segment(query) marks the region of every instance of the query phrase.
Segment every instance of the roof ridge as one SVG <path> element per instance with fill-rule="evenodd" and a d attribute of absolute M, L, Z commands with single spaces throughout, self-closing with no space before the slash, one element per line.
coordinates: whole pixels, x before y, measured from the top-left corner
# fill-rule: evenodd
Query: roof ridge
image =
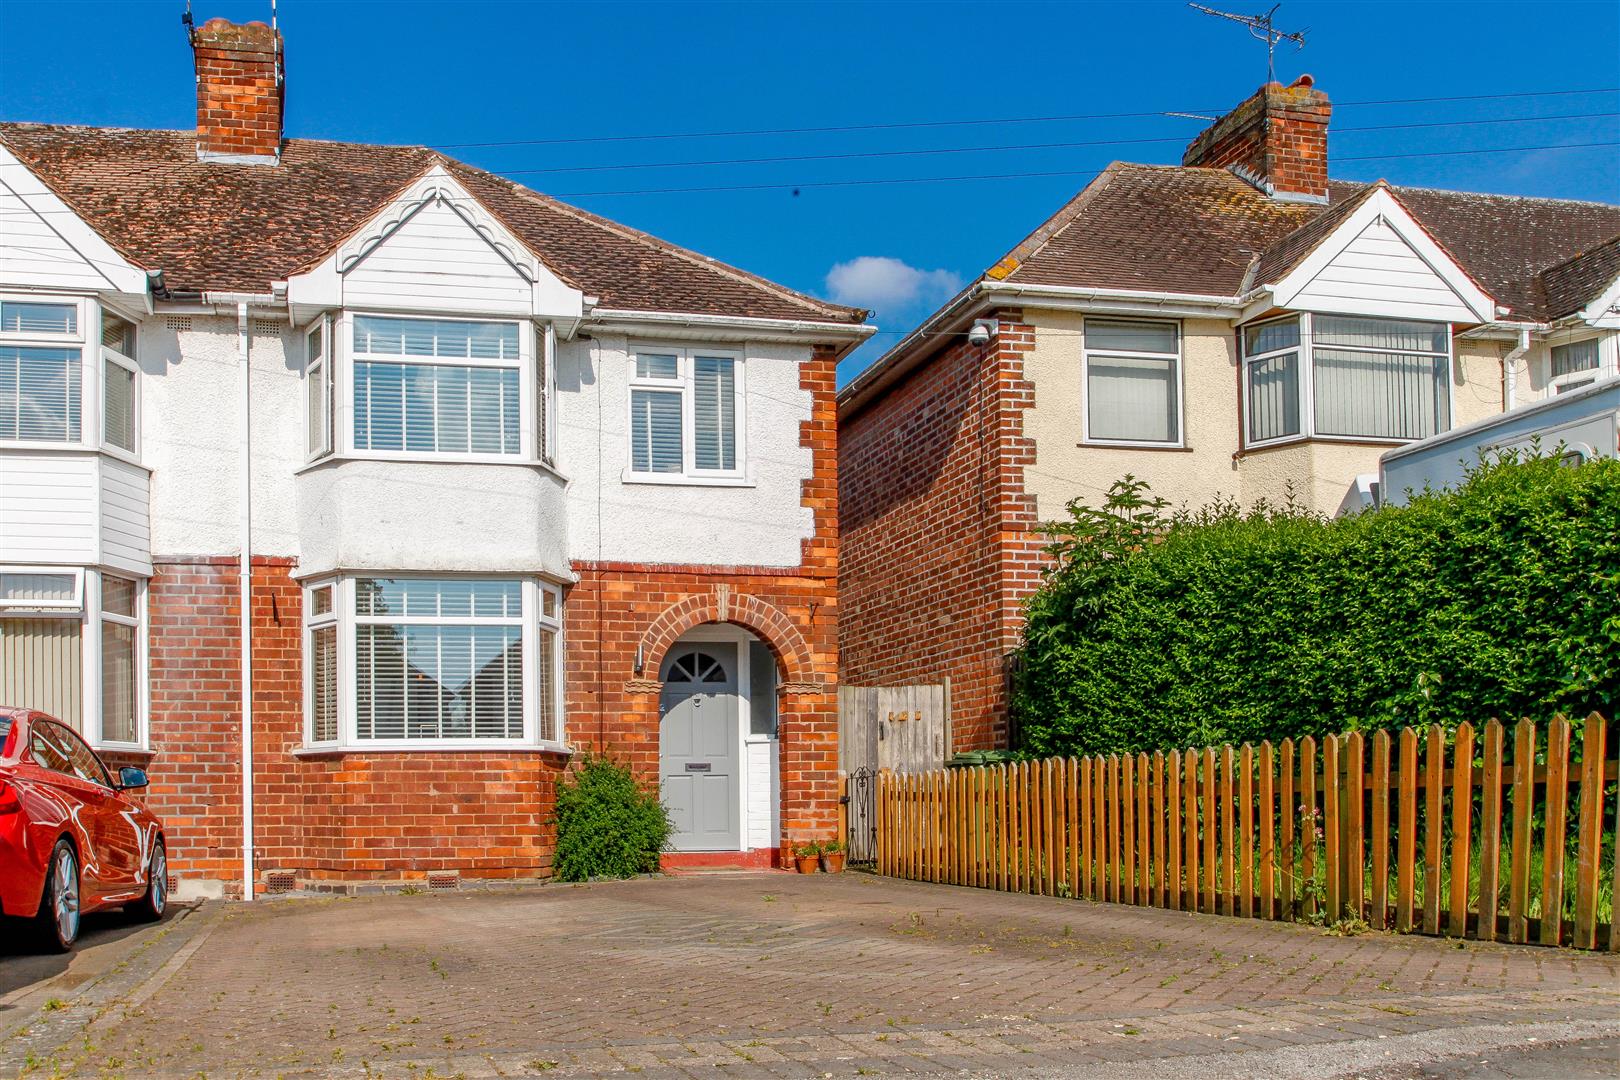
<path fill-rule="evenodd" d="M 1393 191 L 1429 192 L 1438 194 L 1539 203 L 1559 204 L 1620 210 L 1620 204 L 1592 200 L 1473 191 L 1417 185 L 1389 185 Z M 1367 184 L 1369 181 L 1332 181 L 1337 183 L 1354 184 Z"/>
<path fill-rule="evenodd" d="M 660 251 L 733 278 L 778 296 L 829 314 L 856 315 L 855 322 L 863 321 L 869 313 L 864 309 L 835 304 L 786 287 L 760 276 L 573 205 L 523 184 L 434 150 L 445 161 L 490 182 L 507 185 L 516 194 L 542 202 L 552 208 Z"/>

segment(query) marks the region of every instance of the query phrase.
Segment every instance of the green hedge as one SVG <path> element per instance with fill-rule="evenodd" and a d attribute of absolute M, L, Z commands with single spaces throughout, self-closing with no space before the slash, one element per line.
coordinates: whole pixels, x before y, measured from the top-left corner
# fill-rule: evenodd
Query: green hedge
<path fill-rule="evenodd" d="M 1130 476 L 1114 486 L 1103 509 L 1070 504 L 1072 521 L 1053 528 L 1058 564 L 1030 603 L 1012 701 L 1023 750 L 1038 755 L 1146 750 L 1295 737 L 1332 731 L 1503 718 L 1600 711 L 1611 718 L 1620 695 L 1620 460 L 1597 460 L 1573 468 L 1546 457 L 1481 464 L 1457 492 L 1419 495 L 1410 504 L 1328 521 L 1290 506 L 1240 510 L 1230 502 L 1172 515 Z"/>
<path fill-rule="evenodd" d="M 552 870 L 556 879 L 563 881 L 585 881 L 597 878 L 624 878 L 659 870 L 659 858 L 673 828 L 656 792 L 640 785 L 629 768 L 603 756 L 582 752 L 569 772 L 557 783 L 554 821 L 558 832 Z"/>

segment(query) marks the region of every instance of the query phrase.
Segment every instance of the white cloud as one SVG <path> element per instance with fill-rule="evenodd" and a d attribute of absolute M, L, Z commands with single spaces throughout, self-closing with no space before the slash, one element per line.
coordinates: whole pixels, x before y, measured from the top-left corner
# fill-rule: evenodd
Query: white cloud
<path fill-rule="evenodd" d="M 917 307 L 933 307 L 947 299 L 960 289 L 962 282 L 958 275 L 946 270 L 920 270 L 896 258 L 877 256 L 863 256 L 835 265 L 827 274 L 826 285 L 832 299 L 841 304 L 872 309 L 880 314 L 889 314 Z"/>

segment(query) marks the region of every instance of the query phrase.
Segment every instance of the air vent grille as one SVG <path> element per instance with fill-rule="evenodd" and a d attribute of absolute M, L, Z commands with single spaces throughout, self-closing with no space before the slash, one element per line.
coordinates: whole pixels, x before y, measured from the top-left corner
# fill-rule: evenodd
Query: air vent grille
<path fill-rule="evenodd" d="M 177 890 L 179 883 L 179 879 L 177 875 L 170 874 L 167 878 L 167 889 L 171 896 Z"/>
<path fill-rule="evenodd" d="M 271 872 L 266 874 L 265 880 L 267 893 L 274 894 L 288 893 L 295 890 L 297 885 L 296 873 L 290 872 Z"/>
<path fill-rule="evenodd" d="M 279 336 L 282 330 L 282 325 L 278 320 L 270 319 L 253 319 L 252 324 L 252 331 L 254 335 L 264 337 Z"/>
<path fill-rule="evenodd" d="M 455 891 L 459 889 L 460 881 L 459 875 L 453 874 L 429 874 L 428 879 L 428 887 L 431 892 L 450 891 Z"/>
<path fill-rule="evenodd" d="M 188 316 L 169 316 L 165 318 L 165 325 L 168 330 L 179 332 L 190 331 L 192 328 L 192 319 Z"/>

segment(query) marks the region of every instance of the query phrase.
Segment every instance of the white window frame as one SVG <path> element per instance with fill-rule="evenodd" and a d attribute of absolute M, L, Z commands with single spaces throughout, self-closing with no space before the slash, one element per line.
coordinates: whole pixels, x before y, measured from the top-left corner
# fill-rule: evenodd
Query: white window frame
<path fill-rule="evenodd" d="M 59 615 L 83 610 L 85 605 L 86 581 L 86 571 L 82 568 L 53 565 L 0 565 L 0 575 L 43 575 L 72 576 L 74 583 L 73 599 L 51 602 L 7 600 L 0 594 L 0 614 L 19 614 L 38 613 L 52 615 Z"/>
<path fill-rule="evenodd" d="M 1081 342 L 1082 348 L 1081 383 L 1082 442 L 1087 445 L 1110 447 L 1124 447 L 1178 449 L 1186 446 L 1185 417 L 1184 332 L 1181 320 L 1098 316 L 1083 319 Z M 1090 429 L 1090 394 L 1089 371 L 1091 359 L 1094 355 L 1099 358 L 1116 357 L 1123 359 L 1169 360 L 1173 362 L 1173 383 L 1177 397 L 1176 422 L 1176 438 L 1170 440 L 1112 439 L 1093 436 Z M 1103 323 L 1133 323 L 1174 327 L 1176 346 L 1173 353 L 1145 352 L 1116 349 L 1094 349 L 1090 347 L 1087 329 L 1092 321 Z"/>
<path fill-rule="evenodd" d="M 1547 347 L 1548 396 L 1555 396 L 1594 382 L 1612 373 L 1607 363 L 1608 335 L 1596 331 L 1589 333 L 1574 333 L 1561 340 L 1548 340 Z M 1553 349 L 1583 343 L 1587 341 L 1597 341 L 1597 362 L 1595 366 L 1561 375 L 1553 375 Z"/>
<path fill-rule="evenodd" d="M 536 578 L 518 578 L 521 588 L 521 616 L 503 618 L 438 616 L 357 616 L 355 582 L 361 578 L 406 578 L 439 579 L 450 577 L 514 580 L 508 575 L 495 575 L 382 571 L 307 581 L 304 586 L 305 627 L 302 635 L 303 655 L 304 752 L 412 752 L 533 750 L 567 752 L 564 680 L 566 670 L 562 588 Z M 356 626 L 401 623 L 440 625 L 516 625 L 522 628 L 523 685 L 523 733 L 520 738 L 362 739 L 358 737 Z M 312 629 L 328 625 L 337 625 L 338 724 L 336 740 L 314 742 Z M 539 631 L 543 629 L 555 634 L 551 694 L 556 730 L 550 740 L 539 737 Z M 333 589 L 332 616 L 311 617 L 313 591 L 328 587 Z M 548 594 L 552 599 L 553 614 L 546 614 L 544 600 Z"/>
<path fill-rule="evenodd" d="M 735 486 L 748 483 L 745 350 L 733 347 L 715 347 L 641 342 L 629 349 L 626 369 L 625 418 L 625 464 L 621 480 L 626 483 Z M 729 358 L 734 364 L 733 407 L 735 466 L 728 470 L 696 468 L 695 393 L 695 357 Z M 683 467 L 681 472 L 640 472 L 633 469 L 634 391 L 639 389 L 681 393 Z M 639 378 L 636 373 L 637 356 L 642 354 L 677 356 L 677 379 Z"/>
<path fill-rule="evenodd" d="M 93 715 L 94 738 L 88 737 L 92 727 L 87 707 L 86 742 L 96 749 L 141 750 L 148 746 L 149 677 L 147 598 L 147 580 L 132 575 L 96 573 L 93 581 L 96 602 L 93 611 L 87 604 L 86 619 L 96 616 L 95 633 L 87 636 L 94 639 L 94 660 L 86 659 L 87 692 L 92 681 L 95 688 Z M 102 676 L 103 640 L 101 624 L 108 622 L 134 628 L 134 659 L 136 739 L 132 742 L 111 740 L 105 737 Z M 104 579 L 109 576 L 134 583 L 135 614 L 134 618 L 103 610 Z"/>
<path fill-rule="evenodd" d="M 531 321 L 497 317 L 484 317 L 463 312 L 443 313 L 413 312 L 408 314 L 371 310 L 347 310 L 330 323 L 342 354 L 341 407 L 333 409 L 342 416 L 340 442 L 345 456 L 368 459 L 447 462 L 503 463 L 536 463 L 536 338 Z M 356 447 L 354 440 L 355 363 L 359 362 L 488 368 L 516 370 L 519 399 L 518 451 L 510 453 L 453 452 L 407 450 L 383 450 Z M 354 348 L 354 320 L 368 317 L 417 322 L 442 321 L 500 323 L 516 326 L 519 356 L 516 361 L 467 357 L 425 357 L 408 355 L 359 353 Z M 333 348 L 328 344 L 329 364 Z"/>
<path fill-rule="evenodd" d="M 1239 325 L 1237 342 L 1242 375 L 1242 392 L 1240 416 L 1241 445 L 1246 449 L 1256 449 L 1307 441 L 1398 446 L 1413 442 L 1414 438 L 1325 434 L 1316 432 L 1314 358 L 1315 344 L 1312 312 L 1296 312 Z M 1247 354 L 1246 331 L 1266 324 L 1286 321 L 1298 318 L 1300 331 L 1298 350 L 1300 354 L 1300 433 L 1263 440 L 1249 440 L 1250 362 L 1294 350 L 1280 349 L 1251 356 Z M 1447 405 L 1448 431 L 1456 427 L 1455 345 L 1453 325 L 1439 320 L 1402 318 L 1398 316 L 1346 316 L 1360 318 L 1387 318 L 1393 321 L 1434 323 L 1445 326 L 1444 380 Z M 1329 348 L 1358 352 L 1387 352 L 1392 350 L 1367 349 L 1354 346 L 1329 345 Z M 1413 354 L 1441 358 L 1439 353 L 1418 352 Z"/>
<path fill-rule="evenodd" d="M 79 432 L 77 439 L 53 440 L 0 439 L 0 445 L 6 448 L 52 450 L 94 448 L 100 446 L 101 399 L 99 362 L 91 362 L 90 354 L 100 357 L 100 304 L 81 296 L 6 292 L 0 294 L 0 302 L 71 305 L 76 308 L 76 332 L 69 334 L 53 334 L 38 332 L 9 332 L 0 327 L 0 345 L 48 348 L 77 348 L 80 355 Z M 95 349 L 91 349 L 90 327 L 94 327 Z"/>
<path fill-rule="evenodd" d="M 303 339 L 305 363 L 304 380 L 304 428 L 305 461 L 315 461 L 332 454 L 334 447 L 334 432 L 336 428 L 336 403 L 334 391 L 334 356 L 333 319 L 321 315 L 304 330 Z M 319 380 L 319 398 L 325 414 L 319 418 L 310 413 L 310 385 L 311 380 Z M 322 347 L 320 355 L 316 355 L 312 345 L 312 338 L 317 333 L 321 334 Z M 312 448 L 310 435 L 316 431 L 317 419 L 320 424 L 318 439 Z"/>
<path fill-rule="evenodd" d="M 548 323 L 539 329 L 536 336 L 538 353 L 536 360 L 535 376 L 538 386 L 537 392 L 539 399 L 536 412 L 540 420 L 539 435 L 536 441 L 537 456 L 542 463 L 554 468 L 557 462 L 558 430 L 556 367 L 557 343 L 555 325 Z"/>

